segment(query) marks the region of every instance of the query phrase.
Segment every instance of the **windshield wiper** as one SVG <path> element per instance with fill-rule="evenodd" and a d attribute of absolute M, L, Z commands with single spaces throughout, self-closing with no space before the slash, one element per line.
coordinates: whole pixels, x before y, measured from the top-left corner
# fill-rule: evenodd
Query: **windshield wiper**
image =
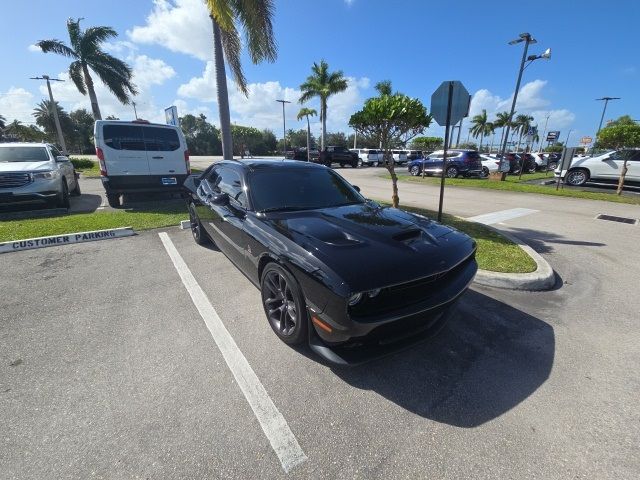
<path fill-rule="evenodd" d="M 264 209 L 261 210 L 257 213 L 264 213 L 280 211 L 291 211 L 302 210 L 307 209 L 312 207 L 288 206 L 273 206 L 275 207 L 271 207 Z"/>

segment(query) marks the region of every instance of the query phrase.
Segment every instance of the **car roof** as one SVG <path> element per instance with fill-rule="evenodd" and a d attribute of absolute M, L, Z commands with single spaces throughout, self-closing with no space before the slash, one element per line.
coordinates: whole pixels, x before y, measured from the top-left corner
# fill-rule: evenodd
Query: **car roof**
<path fill-rule="evenodd" d="M 0 147 L 44 147 L 51 146 L 51 144 L 49 143 L 37 142 L 8 142 L 4 143 L 0 143 Z"/>
<path fill-rule="evenodd" d="M 127 125 L 131 124 L 139 126 L 156 126 L 173 128 L 177 129 L 180 127 L 171 124 L 155 123 L 144 120 L 96 120 L 96 124 L 102 124 L 100 125 L 109 124 L 122 124 Z"/>
<path fill-rule="evenodd" d="M 328 168 L 322 165 L 311 162 L 286 159 L 241 159 L 239 160 L 224 160 L 215 164 L 216 165 L 224 165 L 236 169 L 240 169 L 246 171 L 251 171 L 267 169 L 306 169 L 323 169 Z"/>

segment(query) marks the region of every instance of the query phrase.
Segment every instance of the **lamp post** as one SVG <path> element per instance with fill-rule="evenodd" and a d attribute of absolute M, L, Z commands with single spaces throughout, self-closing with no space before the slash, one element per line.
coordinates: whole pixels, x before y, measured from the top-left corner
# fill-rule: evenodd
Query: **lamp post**
<path fill-rule="evenodd" d="M 569 138 L 571 133 L 572 133 L 573 129 L 570 129 L 567 135 L 566 140 L 564 145 L 566 146 L 564 147 L 568 147 Z"/>
<path fill-rule="evenodd" d="M 523 72 L 526 67 L 532 62 L 538 59 L 549 59 L 551 56 L 551 50 L 547 49 L 542 55 L 533 55 L 527 56 L 529 45 L 537 43 L 530 33 L 520 33 L 519 38 L 509 42 L 509 45 L 513 45 L 524 42 L 525 44 L 519 70 L 511 108 L 506 129 L 505 139 L 501 149 L 500 166 L 500 170 L 502 173 L 502 180 L 506 180 L 506 172 L 504 171 L 505 159 L 505 154 L 511 123 L 512 122 Z"/>
<path fill-rule="evenodd" d="M 66 155 L 68 154 L 65 141 L 62 132 L 56 104 L 53 97 L 52 90 L 50 85 L 50 81 L 56 81 L 60 82 L 65 81 L 59 79 L 51 78 L 47 75 L 43 75 L 40 77 L 30 77 L 31 79 L 36 80 L 46 80 L 50 101 L 50 107 L 52 111 L 53 115 L 59 143 L 62 149 L 62 153 Z"/>
<path fill-rule="evenodd" d="M 292 103 L 289 101 L 287 101 L 283 99 L 279 99 L 275 101 L 282 103 L 283 121 L 283 157 L 286 158 L 286 130 L 285 111 L 285 104 L 288 103 Z"/>
<path fill-rule="evenodd" d="M 545 123 L 542 135 L 539 140 L 538 152 L 541 152 L 542 150 L 542 143 L 544 140 L 546 132 L 546 130 L 549 118 L 550 118 L 550 114 L 547 114 L 546 116 Z"/>
<path fill-rule="evenodd" d="M 605 114 L 608 105 L 608 101 L 622 99 L 619 97 L 603 97 L 595 100 L 598 101 L 604 101 L 604 104 L 602 113 L 598 129 L 597 131 L 593 149 L 592 148 L 591 156 L 593 156 L 597 145 L 598 139 L 598 135 L 600 132 Z"/>

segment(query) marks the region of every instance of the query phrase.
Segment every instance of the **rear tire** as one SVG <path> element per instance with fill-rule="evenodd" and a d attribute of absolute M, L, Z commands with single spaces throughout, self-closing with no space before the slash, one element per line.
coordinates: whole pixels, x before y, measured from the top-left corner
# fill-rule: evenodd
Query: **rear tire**
<path fill-rule="evenodd" d="M 554 171 L 557 167 L 557 162 L 550 162 L 547 167 L 547 170 L 552 171 Z"/>
<path fill-rule="evenodd" d="M 451 166 L 446 168 L 446 176 L 449 178 L 456 178 L 459 174 L 457 167 Z"/>
<path fill-rule="evenodd" d="M 190 224 L 192 235 L 196 244 L 201 245 L 206 245 L 211 241 L 208 235 L 204 229 L 200 220 L 197 214 L 194 203 L 190 202 L 188 207 L 190 220 Z"/>
<path fill-rule="evenodd" d="M 120 208 L 122 204 L 121 203 L 121 198 L 119 194 L 107 193 L 106 198 L 107 196 L 107 201 L 110 207 L 115 208 Z"/>
<path fill-rule="evenodd" d="M 275 334 L 284 342 L 290 345 L 300 344 L 308 340 L 308 319 L 306 307 L 302 291 L 294 277 L 286 270 L 276 263 L 272 262 L 266 265 L 261 276 L 261 295 L 264 310 L 270 325 Z"/>
<path fill-rule="evenodd" d="M 361 168 L 363 164 L 363 163 L 362 159 L 358 159 L 352 166 L 354 168 Z"/>
<path fill-rule="evenodd" d="M 417 165 L 413 165 L 410 170 L 410 174 L 413 176 L 418 176 L 421 174 L 421 170 L 419 166 Z"/>
<path fill-rule="evenodd" d="M 589 178 L 589 174 L 587 170 L 583 169 L 576 169 L 568 172 L 565 178 L 565 183 L 572 186 L 582 186 L 587 182 Z"/>
<path fill-rule="evenodd" d="M 490 173 L 488 168 L 483 166 L 482 169 L 482 173 L 480 174 L 481 178 L 486 178 L 488 177 Z"/>

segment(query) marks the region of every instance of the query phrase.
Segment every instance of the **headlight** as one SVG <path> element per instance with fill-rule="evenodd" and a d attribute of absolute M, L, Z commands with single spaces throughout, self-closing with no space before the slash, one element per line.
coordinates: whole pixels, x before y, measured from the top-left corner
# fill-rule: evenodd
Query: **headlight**
<path fill-rule="evenodd" d="M 381 289 L 375 289 L 368 292 L 367 293 L 370 298 L 373 298 L 377 296 L 381 291 Z"/>
<path fill-rule="evenodd" d="M 54 179 L 58 177 L 60 173 L 56 170 L 52 170 L 50 171 L 46 171 L 35 173 L 33 173 L 33 178 L 36 179 Z"/>
<path fill-rule="evenodd" d="M 356 293 L 349 297 L 348 301 L 348 305 L 351 306 L 353 306 L 357 304 L 362 298 L 363 294 L 361 293 Z"/>

